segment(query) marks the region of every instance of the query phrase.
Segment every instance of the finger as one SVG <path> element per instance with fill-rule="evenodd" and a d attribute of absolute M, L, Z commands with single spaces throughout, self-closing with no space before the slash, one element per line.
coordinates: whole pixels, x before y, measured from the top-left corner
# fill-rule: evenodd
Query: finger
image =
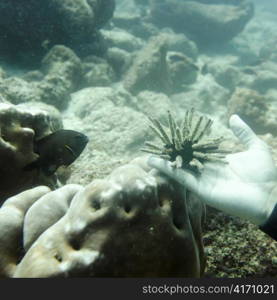
<path fill-rule="evenodd" d="M 231 115 L 229 122 L 230 127 L 234 134 L 241 142 L 249 148 L 253 147 L 254 146 L 264 146 L 264 144 L 257 136 L 253 131 L 238 115 L 234 114 L 235 115 Z"/>
<path fill-rule="evenodd" d="M 148 165 L 157 169 L 164 174 L 175 180 L 186 187 L 188 189 L 193 192 L 197 192 L 198 188 L 198 181 L 195 175 L 191 172 L 190 171 L 178 168 L 173 168 L 171 162 L 161 159 L 155 156 L 150 156 L 148 160 Z"/>
<path fill-rule="evenodd" d="M 43 186 L 39 186 L 25 191 L 10 198 L 5 201 L 2 207 L 2 209 L 9 207 L 17 208 L 21 213 L 25 214 L 29 207 L 40 198 L 46 194 L 51 191 L 49 187 Z"/>

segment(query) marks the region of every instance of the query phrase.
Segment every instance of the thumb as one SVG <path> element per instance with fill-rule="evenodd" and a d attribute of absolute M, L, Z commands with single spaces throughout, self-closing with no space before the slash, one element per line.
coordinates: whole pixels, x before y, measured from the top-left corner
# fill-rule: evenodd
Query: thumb
<path fill-rule="evenodd" d="M 264 146 L 264 144 L 257 136 L 253 131 L 238 115 L 234 114 L 230 117 L 229 123 L 230 127 L 234 134 L 240 141 L 242 143 L 249 148 L 251 148 L 257 146 Z"/>

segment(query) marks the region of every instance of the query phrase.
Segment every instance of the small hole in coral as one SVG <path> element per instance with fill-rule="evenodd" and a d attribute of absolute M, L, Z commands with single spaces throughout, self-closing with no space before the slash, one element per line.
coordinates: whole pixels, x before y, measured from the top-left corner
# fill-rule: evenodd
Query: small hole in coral
<path fill-rule="evenodd" d="M 131 207 L 129 205 L 125 205 L 124 209 L 126 213 L 129 213 L 131 211 Z"/>
<path fill-rule="evenodd" d="M 62 262 L 62 258 L 61 255 L 57 254 L 53 257 L 59 262 Z"/>
<path fill-rule="evenodd" d="M 173 223 L 175 227 L 179 230 L 182 230 L 184 226 L 183 222 L 181 222 L 177 220 L 173 220 Z"/>
<path fill-rule="evenodd" d="M 95 200 L 92 201 L 92 206 L 95 210 L 99 210 L 101 207 L 99 201 Z"/>
<path fill-rule="evenodd" d="M 162 207 L 163 207 L 164 203 L 163 199 L 159 198 L 159 206 Z"/>
<path fill-rule="evenodd" d="M 71 244 L 70 242 L 72 248 L 77 251 L 80 250 L 81 247 L 80 242 L 78 239 L 75 238 L 71 240 Z"/>

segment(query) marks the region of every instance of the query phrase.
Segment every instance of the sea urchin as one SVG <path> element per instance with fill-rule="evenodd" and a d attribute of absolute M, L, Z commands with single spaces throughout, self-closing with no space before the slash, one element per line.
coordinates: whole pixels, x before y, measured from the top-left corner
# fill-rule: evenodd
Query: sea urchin
<path fill-rule="evenodd" d="M 183 121 L 179 124 L 173 119 L 172 115 L 168 110 L 168 126 L 166 129 L 157 119 L 149 118 L 151 122 L 150 127 L 154 134 L 159 137 L 163 144 L 160 146 L 150 142 L 145 142 L 145 148 L 141 149 L 141 151 L 157 155 L 170 161 L 174 162 L 173 166 L 180 168 L 187 168 L 195 171 L 200 172 L 203 167 L 203 163 L 208 161 L 227 162 L 224 160 L 225 154 L 230 152 L 218 148 L 223 139 L 222 137 L 203 141 L 203 137 L 209 134 L 211 125 L 212 125 L 213 121 L 204 115 L 196 115 L 194 108 L 193 108 L 186 111 Z"/>

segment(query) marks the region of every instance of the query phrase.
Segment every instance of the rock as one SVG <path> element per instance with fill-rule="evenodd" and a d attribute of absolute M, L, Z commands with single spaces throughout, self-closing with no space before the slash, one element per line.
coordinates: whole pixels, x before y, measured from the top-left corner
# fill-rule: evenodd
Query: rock
<path fill-rule="evenodd" d="M 42 60 L 41 64 L 41 68 L 44 74 L 54 74 L 63 75 L 66 79 L 77 83 L 80 77 L 81 69 L 81 62 L 78 56 L 69 48 L 62 45 L 55 45 L 46 55 Z"/>
<path fill-rule="evenodd" d="M 44 58 L 42 62 L 41 72 L 35 74 L 37 80 L 30 80 L 26 74 L 25 80 L 17 77 L 9 77 L 0 82 L 0 91 L 11 103 L 15 104 L 27 102 L 34 102 L 38 101 L 53 105 L 60 109 L 64 109 L 70 100 L 70 95 L 78 86 L 82 78 L 82 67 L 81 62 L 74 52 L 65 46 L 57 45 L 52 48 Z"/>
<path fill-rule="evenodd" d="M 85 58 L 83 62 L 84 78 L 84 82 L 82 85 L 86 87 L 91 86 L 108 86 L 112 84 L 116 79 L 116 75 L 113 69 L 108 63 L 106 60 L 94 56 L 90 56 Z"/>
<path fill-rule="evenodd" d="M 72 48 L 79 53 L 83 51 L 89 44 L 93 44 L 95 41 L 94 33 L 100 28 L 112 17 L 115 6 L 115 0 L 47 0 L 40 2 L 33 0 L 28 1 L 28 4 L 18 1 L 13 3 L 0 0 L 0 13 L 2 17 L 0 21 L 0 30 L 6 33 L 0 40 L 2 46 L 2 52 L 12 58 L 18 59 L 18 53 L 21 53 L 22 59 L 27 63 L 33 65 L 35 61 L 39 61 L 49 48 L 57 44 L 62 44 Z"/>
<path fill-rule="evenodd" d="M 260 70 L 255 74 L 257 74 L 254 79 L 251 85 L 251 88 L 254 89 L 263 94 L 267 92 L 267 91 L 271 89 L 275 89 L 277 85 L 277 76 L 276 74 L 277 66 L 276 64 L 276 69 L 275 71 L 269 70 Z"/>
<path fill-rule="evenodd" d="M 119 12 L 121 11 L 117 12 L 116 12 L 113 17 L 112 22 L 116 27 L 120 28 L 125 29 L 125 30 L 130 29 L 134 26 L 138 26 L 141 22 L 141 16 L 138 14 L 131 14 L 124 12 Z"/>
<path fill-rule="evenodd" d="M 165 35 L 167 40 L 168 51 L 179 52 L 187 56 L 191 59 L 196 60 L 198 56 L 198 50 L 197 46 L 192 40 L 188 39 L 185 35 L 181 33 L 177 34 L 175 33 L 171 30 L 167 29 L 168 30 L 163 33 L 164 37 Z"/>
<path fill-rule="evenodd" d="M 209 73 L 212 74 L 218 84 L 222 86 L 232 92 L 234 91 L 236 87 L 240 85 L 244 78 L 243 74 L 240 71 L 238 67 L 233 65 L 236 59 L 232 56 L 224 56 L 217 59 L 214 59 L 214 58 L 210 61 L 204 64 L 202 68 L 202 72 L 204 75 Z"/>
<path fill-rule="evenodd" d="M 277 126 L 276 109 L 275 111 L 271 108 L 268 100 L 263 96 L 257 92 L 253 90 L 244 88 L 237 88 L 228 103 L 228 116 L 233 114 L 237 114 L 258 134 L 273 133 L 271 134 L 276 135 L 277 130 Z"/>
<path fill-rule="evenodd" d="M 229 98 L 229 91 L 218 84 L 210 74 L 205 76 L 199 75 L 196 83 L 188 87 L 186 91 L 181 93 L 172 94 L 170 97 L 176 108 L 176 112 L 181 112 L 188 109 L 188 108 L 193 107 L 198 110 L 204 113 L 219 115 L 223 107 L 224 109 L 224 114 L 226 111 L 226 103 Z"/>
<path fill-rule="evenodd" d="M 28 111 L 32 113 L 34 115 L 38 115 L 38 116 L 43 113 L 47 114 L 46 115 L 46 119 L 50 122 L 45 123 L 45 128 L 41 125 L 35 129 L 36 131 L 36 138 L 39 139 L 43 137 L 51 132 L 53 132 L 63 128 L 63 125 L 61 113 L 53 106 L 40 102 L 29 103 L 27 102 L 28 103 L 23 103 L 16 105 L 17 108 L 23 111 Z"/>
<path fill-rule="evenodd" d="M 128 52 L 131 52 L 139 50 L 144 44 L 144 43 L 141 39 L 136 37 L 129 33 L 123 30 L 114 30 L 110 31 L 106 30 L 101 30 L 101 32 L 109 48 L 110 47 L 116 47 L 124 50 Z"/>
<path fill-rule="evenodd" d="M 277 53 L 276 55 L 277 49 L 276 44 L 277 40 L 275 36 L 273 36 L 271 40 L 267 43 L 261 46 L 259 53 L 259 58 L 260 56 L 261 61 L 265 61 L 270 60 L 274 62 L 275 63 L 277 63 Z"/>
<path fill-rule="evenodd" d="M 108 49 L 107 54 L 107 60 L 109 64 L 113 67 L 114 72 L 115 72 L 118 79 L 121 79 L 122 76 L 125 72 L 130 66 L 132 59 L 132 55 L 126 51 L 122 49 L 114 47 L 112 47 Z"/>
<path fill-rule="evenodd" d="M 27 252 L 17 267 L 13 277 L 201 277 L 204 271 L 205 261 L 202 239 L 202 226 L 204 218 L 205 208 L 201 202 L 190 195 L 185 200 L 183 187 L 161 176 L 156 172 L 151 171 L 146 165 L 145 159 L 138 159 L 116 169 L 106 178 L 102 180 L 95 180 L 83 189 L 70 186 L 66 186 L 59 190 L 47 194 L 40 199 L 29 209 L 24 222 L 24 231 L 25 245 Z"/>
<path fill-rule="evenodd" d="M 216 44 L 220 44 L 228 42 L 242 31 L 249 20 L 253 17 L 254 11 L 254 7 L 252 3 L 245 1 L 237 1 L 236 5 L 222 4 L 208 2 L 209 4 L 196 1 L 163 0 L 162 0 L 152 0 L 151 5 L 151 14 L 153 22 L 162 27 L 171 27 L 177 32 L 184 33 L 197 42 L 198 45 L 202 47 L 207 47 Z"/>
<path fill-rule="evenodd" d="M 172 91 L 176 93 L 177 92 L 183 90 L 183 88 L 196 82 L 196 81 L 198 74 L 199 68 L 195 65 L 191 59 L 179 52 L 175 52 L 171 51 L 167 53 L 167 60 L 168 70 L 170 78 L 171 86 Z"/>
<path fill-rule="evenodd" d="M 161 93 L 157 93 L 150 91 L 142 91 L 144 92 L 140 92 L 137 96 L 137 108 L 147 116 L 167 121 L 168 116 L 167 111 L 172 109 L 172 103 L 171 101 L 167 95 Z"/>
<path fill-rule="evenodd" d="M 166 63 L 167 41 L 166 36 L 160 35 L 152 39 L 151 39 L 145 47 L 137 53 L 136 57 L 133 59 L 133 63 L 125 75 L 123 80 L 123 84 L 126 89 L 132 93 L 136 94 L 144 90 L 148 90 L 160 92 L 169 93 L 170 87 L 170 81 Z"/>
<path fill-rule="evenodd" d="M 34 85 L 18 77 L 9 77 L 0 82 L 0 91 L 3 96 L 10 102 L 14 104 L 20 104 L 18 103 L 28 102 L 39 101 L 40 99 L 39 94 L 38 96 L 38 91 Z"/>
<path fill-rule="evenodd" d="M 94 144 L 99 145 L 103 151 L 114 157 L 124 157 L 133 156 L 137 154 L 145 138 L 145 134 L 148 128 L 141 125 L 147 120 L 143 114 L 134 110 L 137 106 L 136 101 L 126 90 L 107 87 L 99 87 L 95 88 L 88 88 L 80 90 L 72 95 L 72 101 L 67 111 L 69 117 L 72 111 L 75 116 L 82 120 L 83 124 L 83 129 Z"/>
<path fill-rule="evenodd" d="M 159 35 L 159 30 L 155 25 L 151 23 L 141 15 L 139 14 L 131 14 L 127 12 L 120 12 L 115 14 L 113 19 L 112 20 L 113 24 L 117 27 L 120 28 L 129 32 L 135 36 L 144 39 L 142 40 L 146 40 L 155 35 Z"/>
<path fill-rule="evenodd" d="M 6 73 L 2 67 L 0 67 L 0 83 L 5 79 L 7 75 L 6 74 Z"/>
<path fill-rule="evenodd" d="M 102 87 L 86 88 L 72 94 L 72 100 L 68 108 L 63 115 L 63 121 L 65 128 L 69 128 L 75 130 L 82 128 L 82 132 L 88 136 L 90 141 L 87 148 L 79 159 L 74 163 L 73 170 L 69 183 L 87 184 L 95 178 L 103 178 L 115 168 L 119 166 L 140 154 L 140 149 L 145 141 L 148 131 L 148 122 L 147 118 L 143 113 L 138 111 L 137 99 L 120 86 L 115 85 L 112 87 Z"/>
<path fill-rule="evenodd" d="M 43 80 L 44 76 L 44 75 L 41 71 L 37 70 L 33 71 L 30 71 L 26 73 L 22 76 L 22 79 L 28 82 L 39 81 Z"/>

